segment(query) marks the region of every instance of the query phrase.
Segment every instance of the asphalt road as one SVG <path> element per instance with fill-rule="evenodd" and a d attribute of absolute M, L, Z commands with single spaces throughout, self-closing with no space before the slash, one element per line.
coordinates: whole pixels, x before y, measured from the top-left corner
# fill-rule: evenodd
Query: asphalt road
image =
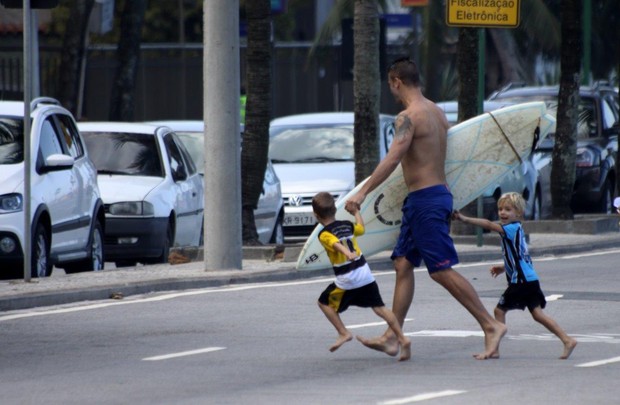
<path fill-rule="evenodd" d="M 0 390 L 4 404 L 292 404 L 405 404 L 422 402 L 448 404 L 615 404 L 620 394 L 620 317 L 620 277 L 618 266 L 620 252 L 587 253 L 534 260 L 549 303 L 545 312 L 580 342 L 569 360 L 557 360 L 563 348 L 558 339 L 532 320 L 527 312 L 510 312 L 507 318 L 509 331 L 502 344 L 500 360 L 476 361 L 470 356 L 483 348 L 482 338 L 474 319 L 422 270 L 416 273 L 417 288 L 413 307 L 403 329 L 413 342 L 413 358 L 406 363 L 370 350 L 353 340 L 333 354 L 327 350 L 337 336 L 316 305 L 316 298 L 332 277 L 280 282 L 241 285 L 134 296 L 118 301 L 99 301 L 0 313 Z M 505 287 L 504 280 L 490 278 L 487 264 L 472 263 L 459 267 L 459 271 L 472 282 L 490 311 Z M 385 328 L 370 309 L 351 308 L 341 316 L 355 335 L 375 336 Z M 377 279 L 386 303 L 391 301 L 394 279 L 392 271 L 378 271 Z"/>

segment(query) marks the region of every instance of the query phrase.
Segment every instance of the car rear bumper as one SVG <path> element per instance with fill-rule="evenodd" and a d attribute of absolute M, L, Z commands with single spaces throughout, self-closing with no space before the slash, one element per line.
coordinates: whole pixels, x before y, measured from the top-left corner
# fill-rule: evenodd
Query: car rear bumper
<path fill-rule="evenodd" d="M 114 261 L 117 260 L 132 260 L 139 261 L 144 258 L 154 258 L 159 257 L 162 253 L 162 249 L 165 240 L 168 223 L 168 218 L 120 218 L 106 217 L 106 222 L 104 243 L 106 260 Z"/>

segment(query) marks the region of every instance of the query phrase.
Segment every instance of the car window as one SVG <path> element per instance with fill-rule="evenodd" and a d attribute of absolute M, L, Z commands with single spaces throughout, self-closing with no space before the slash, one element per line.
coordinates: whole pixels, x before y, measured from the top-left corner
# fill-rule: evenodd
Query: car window
<path fill-rule="evenodd" d="M 174 181 L 187 179 L 187 172 L 183 162 L 182 156 L 180 151 L 178 147 L 175 143 L 173 139 L 172 134 L 168 134 L 164 136 L 164 144 L 167 151 L 168 158 Z"/>
<path fill-rule="evenodd" d="M 608 100 L 602 100 L 601 104 L 602 106 L 602 119 L 603 129 L 608 129 L 612 127 L 616 123 L 617 119 L 612 108 L 607 101 Z"/>
<path fill-rule="evenodd" d="M 120 174 L 140 176 L 164 177 L 163 165 L 154 135 L 148 134 L 94 132 L 81 131 L 91 159 L 95 165 L 99 174 Z"/>
<path fill-rule="evenodd" d="M 204 159 L 204 150 L 203 152 L 204 144 L 203 137 L 202 133 L 190 132 L 176 132 L 177 136 L 181 141 L 192 159 L 197 169 L 200 174 L 204 174 L 204 168 L 205 164 Z"/>
<path fill-rule="evenodd" d="M 5 118 L 0 118 L 0 164 L 14 164 L 22 162 L 24 158 L 23 153 L 23 120 L 21 119 L 4 117 Z"/>
<path fill-rule="evenodd" d="M 175 144 L 178 148 L 182 156 L 185 163 L 186 170 L 189 176 L 191 176 L 195 174 L 197 170 L 196 167 L 195 162 L 193 158 L 183 143 L 179 138 L 179 137 L 174 134 L 172 135 Z"/>
<path fill-rule="evenodd" d="M 62 142 L 59 137 L 52 124 L 52 117 L 47 117 L 43 123 L 40 134 L 39 149 L 40 158 L 45 159 L 54 154 L 66 154 L 62 146 Z"/>
<path fill-rule="evenodd" d="M 354 157 L 353 139 L 354 139 L 352 126 L 344 127 L 296 127 L 272 128 L 270 135 L 269 150 L 269 156 L 274 163 L 300 163 L 342 161 L 353 161 Z"/>
<path fill-rule="evenodd" d="M 58 114 L 57 116 L 58 122 L 58 126 L 62 134 L 67 148 L 71 156 L 75 159 L 82 157 L 84 153 L 82 144 L 79 137 L 79 133 L 72 120 L 66 115 Z"/>

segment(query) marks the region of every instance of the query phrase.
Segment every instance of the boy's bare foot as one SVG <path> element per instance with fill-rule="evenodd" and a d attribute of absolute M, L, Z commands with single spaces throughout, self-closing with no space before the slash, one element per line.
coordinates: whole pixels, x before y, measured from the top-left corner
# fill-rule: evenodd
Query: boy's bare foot
<path fill-rule="evenodd" d="M 411 344 L 410 340 L 407 340 L 406 343 L 402 344 L 400 347 L 400 354 L 399 361 L 405 361 L 410 359 L 411 355 Z"/>
<path fill-rule="evenodd" d="M 493 355 L 496 354 L 499 358 L 499 345 L 501 340 L 506 333 L 507 329 L 505 325 L 500 322 L 497 322 L 496 325 L 492 331 L 485 331 L 485 352 L 473 355 L 473 357 L 479 360 L 484 360 L 494 358 Z"/>
<path fill-rule="evenodd" d="M 568 359 L 578 342 L 575 339 L 571 338 L 568 342 L 564 343 L 564 351 L 562 355 L 559 359 Z"/>
<path fill-rule="evenodd" d="M 333 352 L 340 348 L 343 344 L 352 340 L 352 335 L 350 334 L 346 334 L 348 335 L 340 335 L 335 344 L 330 347 L 328 351 Z"/>
<path fill-rule="evenodd" d="M 387 338 L 383 337 L 383 336 L 371 339 L 366 339 L 360 336 L 356 336 L 356 339 L 361 342 L 364 346 L 385 353 L 390 356 L 396 356 L 399 351 L 399 346 L 396 337 Z"/>

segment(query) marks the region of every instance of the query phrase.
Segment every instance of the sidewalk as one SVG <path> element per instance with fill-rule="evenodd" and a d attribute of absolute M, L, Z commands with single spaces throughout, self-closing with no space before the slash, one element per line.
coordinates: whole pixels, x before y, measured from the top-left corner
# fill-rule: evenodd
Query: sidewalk
<path fill-rule="evenodd" d="M 299 271 L 294 268 L 300 245 L 285 245 L 284 252 L 274 257 L 275 247 L 244 248 L 243 270 L 223 270 L 205 271 L 203 259 L 195 256 L 192 262 L 174 265 L 166 264 L 117 269 L 108 269 L 98 272 L 67 275 L 61 270 L 55 269 L 55 273 L 49 278 L 35 279 L 27 283 L 22 280 L 0 280 L 0 311 L 23 309 L 44 306 L 66 304 L 79 301 L 100 300 L 154 292 L 204 288 L 235 284 L 275 281 L 292 280 L 331 275 L 331 270 Z M 615 220 L 615 231 L 596 233 L 529 233 L 529 248 L 533 258 L 544 256 L 587 252 L 598 250 L 620 248 L 620 235 L 617 216 Z M 479 239 L 475 236 L 453 236 L 461 263 L 501 260 L 501 249 L 499 245 L 499 236 L 494 234 L 483 234 L 483 246 L 477 246 Z M 386 251 L 368 258 L 373 270 L 391 270 L 390 252 Z M 189 257 L 188 251 L 179 251 Z M 194 249 L 195 254 L 202 253 Z"/>

